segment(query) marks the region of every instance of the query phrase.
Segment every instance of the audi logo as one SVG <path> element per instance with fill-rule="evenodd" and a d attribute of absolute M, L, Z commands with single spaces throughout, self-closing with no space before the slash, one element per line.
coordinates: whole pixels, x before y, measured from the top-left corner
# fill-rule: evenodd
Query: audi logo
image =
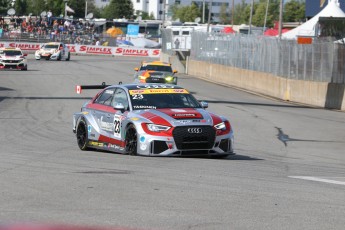
<path fill-rule="evenodd" d="M 187 132 L 188 131 L 190 133 L 202 133 L 202 128 L 188 128 Z"/>

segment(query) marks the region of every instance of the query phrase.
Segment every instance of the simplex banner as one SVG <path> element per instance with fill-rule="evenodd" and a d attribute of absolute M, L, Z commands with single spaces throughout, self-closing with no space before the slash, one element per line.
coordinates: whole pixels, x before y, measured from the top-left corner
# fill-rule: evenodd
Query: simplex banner
<path fill-rule="evenodd" d="M 125 47 L 114 47 L 102 46 L 86 45 L 70 44 L 66 44 L 69 49 L 71 53 L 80 54 L 104 55 L 119 56 L 125 56 L 148 57 L 159 57 L 162 49 L 151 49 L 132 47 L 131 46 Z M 0 42 L 0 48 L 9 47 L 16 48 L 20 48 L 24 51 L 34 51 L 39 49 L 45 43 L 39 43 L 17 42 Z"/>

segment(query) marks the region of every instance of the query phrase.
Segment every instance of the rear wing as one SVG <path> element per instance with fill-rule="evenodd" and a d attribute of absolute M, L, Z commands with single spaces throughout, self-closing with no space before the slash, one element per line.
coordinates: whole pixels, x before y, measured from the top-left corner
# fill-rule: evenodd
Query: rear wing
<path fill-rule="evenodd" d="M 109 86 L 110 86 L 112 85 L 108 85 L 104 82 L 103 81 L 101 85 L 77 85 L 76 88 L 76 92 L 77 94 L 81 94 L 82 90 L 85 89 L 103 89 Z M 119 82 L 119 85 L 123 83 L 121 82 Z"/>

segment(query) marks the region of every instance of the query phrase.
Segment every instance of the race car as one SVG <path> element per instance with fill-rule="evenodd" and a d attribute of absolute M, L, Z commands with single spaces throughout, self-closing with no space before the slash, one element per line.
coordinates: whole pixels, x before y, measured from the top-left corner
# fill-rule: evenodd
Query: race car
<path fill-rule="evenodd" d="M 133 69 L 138 73 L 135 73 L 134 78 L 135 78 L 134 82 L 137 83 L 154 83 L 177 84 L 177 77 L 175 76 L 176 70 L 173 70 L 170 63 L 159 61 L 155 61 L 151 62 L 142 62 L 140 67 Z"/>
<path fill-rule="evenodd" d="M 24 54 L 20 48 L 0 48 L 0 69 L 12 69 L 23 70 L 27 70 L 28 66 L 27 65 L 27 60 L 26 58 L 27 54 Z"/>
<path fill-rule="evenodd" d="M 81 93 L 82 89 L 103 89 L 92 99 L 84 104 L 79 112 L 73 114 L 73 131 L 76 135 L 77 143 L 81 150 L 98 149 L 130 155 L 159 156 L 205 156 L 224 157 L 234 154 L 234 132 L 228 119 L 207 111 L 208 103 L 199 101 L 184 88 L 170 84 L 138 84 L 133 83 L 129 84 L 107 85 L 106 84 L 98 85 L 77 86 L 77 92 Z"/>
<path fill-rule="evenodd" d="M 35 52 L 35 59 L 38 60 L 43 59 L 41 58 L 48 60 L 59 60 L 57 61 L 64 60 L 69 61 L 70 59 L 70 53 L 69 49 L 64 43 L 60 42 L 50 42 L 42 45 L 40 49 Z"/>

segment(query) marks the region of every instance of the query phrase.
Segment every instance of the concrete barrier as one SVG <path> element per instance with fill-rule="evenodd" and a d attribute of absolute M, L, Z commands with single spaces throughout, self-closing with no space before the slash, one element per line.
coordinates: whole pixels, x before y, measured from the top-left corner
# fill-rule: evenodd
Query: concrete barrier
<path fill-rule="evenodd" d="M 281 99 L 325 108 L 336 109 L 345 111 L 345 88 L 344 84 L 338 84 L 323 82 L 296 80 L 278 77 L 272 74 L 248 70 L 231 67 L 199 61 L 189 60 L 187 62 L 187 74 L 191 75 L 213 82 L 236 87 L 269 96 Z"/>

